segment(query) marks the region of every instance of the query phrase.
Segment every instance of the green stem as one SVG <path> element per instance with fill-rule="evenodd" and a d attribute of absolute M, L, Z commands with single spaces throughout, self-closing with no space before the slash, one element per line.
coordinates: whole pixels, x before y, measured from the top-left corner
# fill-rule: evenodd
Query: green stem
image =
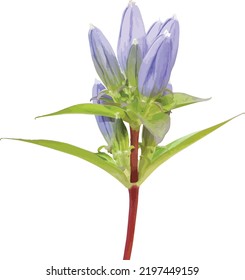
<path fill-rule="evenodd" d="M 128 220 L 127 235 L 126 240 L 123 260 L 130 260 L 133 245 L 135 228 L 136 222 L 137 213 L 139 188 L 138 186 L 134 184 L 138 181 L 138 145 L 139 131 L 136 131 L 130 128 L 131 140 L 131 146 L 135 147 L 131 150 L 130 161 L 130 166 L 131 170 L 130 179 L 131 183 L 133 183 L 132 187 L 129 190 L 129 209 Z"/>

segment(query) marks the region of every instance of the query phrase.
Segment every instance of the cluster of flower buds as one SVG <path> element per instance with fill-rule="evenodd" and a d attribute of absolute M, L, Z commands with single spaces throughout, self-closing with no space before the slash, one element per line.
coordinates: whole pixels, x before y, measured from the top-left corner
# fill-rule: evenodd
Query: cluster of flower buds
<path fill-rule="evenodd" d="M 158 21 L 154 23 L 146 33 L 141 14 L 138 7 L 131 1 L 123 14 L 118 42 L 117 53 L 117 58 L 108 40 L 97 27 L 92 26 L 89 32 L 89 39 L 92 58 L 97 72 L 99 76 L 106 88 L 112 91 L 119 91 L 125 86 L 131 86 L 137 89 L 140 94 L 149 97 L 164 93 L 169 81 L 171 72 L 174 65 L 177 53 L 179 41 L 179 23 L 175 17 L 169 19 L 164 22 Z"/>
<path fill-rule="evenodd" d="M 130 125 L 135 129 L 139 129 L 140 125 L 144 124 L 144 130 L 143 137 L 147 137 L 152 140 L 151 145 L 156 145 L 161 141 L 169 129 L 170 123 L 169 112 L 166 112 L 162 119 L 156 124 L 161 131 L 159 137 L 151 129 L 150 121 L 152 117 L 151 111 L 156 111 L 156 107 L 151 106 L 160 97 L 172 92 L 172 87 L 169 83 L 171 72 L 175 62 L 178 49 L 179 39 L 179 23 L 175 17 L 170 18 L 164 22 L 156 21 L 146 33 L 140 10 L 135 3 L 130 2 L 123 14 L 121 23 L 116 56 L 109 42 L 98 27 L 91 26 L 89 33 L 89 40 L 91 53 L 95 68 L 102 82 L 96 81 L 93 88 L 93 102 L 100 104 L 113 104 L 118 105 L 126 110 L 131 121 Z M 119 141 L 124 143 L 123 147 L 125 154 L 129 155 L 128 146 L 128 137 L 123 121 L 116 122 L 115 119 L 97 116 L 96 118 L 100 129 L 108 145 L 108 152 L 114 151 L 117 152 L 118 148 L 114 149 L 114 146 L 120 147 Z M 148 141 L 143 139 L 144 144 Z"/>

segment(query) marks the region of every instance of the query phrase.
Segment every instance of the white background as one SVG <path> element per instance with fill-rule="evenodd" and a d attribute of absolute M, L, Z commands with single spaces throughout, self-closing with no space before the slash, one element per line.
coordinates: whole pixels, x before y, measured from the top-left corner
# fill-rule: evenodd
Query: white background
<path fill-rule="evenodd" d="M 108 174 L 94 166 L 77 158 L 48 149 L 29 144 L 5 140 L 0 142 L 0 279 L 59 279 L 45 276 L 45 269 L 51 266 L 91 267 L 104 264 L 108 267 L 132 267 L 137 269 L 141 266 L 200 266 L 200 275 L 195 277 L 183 276 L 183 279 L 244 279 L 245 243 L 245 188 L 244 169 L 245 117 L 241 116 L 199 142 L 174 157 L 158 169 L 144 184 L 141 189 L 134 247 L 130 264 L 122 261 L 127 222 L 128 200 L 127 190 Z M 96 74 L 91 60 L 87 36 L 90 22 L 100 28 L 116 49 L 121 16 L 128 1 L 97 0 L 91 1 L 60 0 L 26 1 L 8 1 L 0 0 L 0 137 L 17 137 L 33 139 L 52 139 L 70 143 L 94 151 L 105 142 L 98 130 L 93 116 L 75 115 L 34 120 L 35 116 L 51 112 L 75 104 L 89 102 L 91 89 Z M 172 113 L 172 127 L 163 144 L 194 131 L 205 128 L 245 111 L 244 73 L 245 57 L 244 15 L 243 0 L 224 1 L 140 0 L 137 3 L 145 20 L 146 30 L 156 20 L 166 18 L 176 14 L 180 22 L 181 32 L 179 53 L 171 79 L 175 91 L 180 91 L 201 97 L 213 97 L 211 101 L 182 108 Z M 149 276 L 146 279 L 160 279 L 165 278 Z M 140 279 L 145 277 L 135 276 L 130 279 Z"/>

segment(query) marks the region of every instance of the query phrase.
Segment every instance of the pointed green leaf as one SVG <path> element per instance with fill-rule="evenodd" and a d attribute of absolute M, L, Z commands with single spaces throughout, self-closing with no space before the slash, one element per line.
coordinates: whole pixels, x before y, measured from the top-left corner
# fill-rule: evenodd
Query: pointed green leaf
<path fill-rule="evenodd" d="M 159 113 L 158 115 L 162 117 L 158 119 L 149 119 L 151 120 L 146 119 L 142 119 L 142 123 L 150 132 L 154 137 L 157 144 L 161 142 L 165 136 L 168 131 L 170 127 L 170 117 L 168 113 Z"/>
<path fill-rule="evenodd" d="M 189 95 L 188 94 L 175 92 L 174 94 L 173 92 L 174 102 L 174 107 L 173 109 L 181 107 L 192 104 L 196 103 L 210 100 L 212 98 L 207 98 L 205 99 Z"/>
<path fill-rule="evenodd" d="M 142 184 L 145 180 L 153 171 L 170 158 L 179 152 L 196 142 L 209 134 L 227 123 L 237 117 L 241 115 L 241 114 L 237 116 L 236 116 L 218 124 L 208 128 L 188 135 L 176 140 L 169 144 L 164 147 L 157 147 L 157 148 L 150 163 L 149 163 L 148 167 L 144 167 L 144 171 L 140 170 L 139 169 L 140 174 L 139 178 L 139 184 Z"/>
<path fill-rule="evenodd" d="M 91 163 L 99 167 L 107 172 L 114 177 L 119 181 L 126 187 L 129 188 L 131 185 L 128 179 L 121 169 L 116 166 L 111 160 L 107 160 L 106 158 L 99 155 L 78 147 L 66 143 L 50 140 L 32 140 L 22 139 L 10 138 L 6 138 L 4 139 L 16 140 L 35 144 L 56 150 L 62 152 L 78 157 Z"/>
<path fill-rule="evenodd" d="M 155 103 L 152 103 L 146 113 L 142 116 L 140 115 L 139 117 L 142 123 L 153 136 L 154 136 L 156 144 L 160 143 L 161 142 L 168 131 L 170 127 L 170 117 L 168 111 L 167 113 L 162 110 L 162 108 Z"/>
<path fill-rule="evenodd" d="M 156 102 L 160 103 L 163 109 L 163 110 L 168 111 L 181 107 L 196 103 L 210 100 L 212 98 L 207 98 L 205 99 L 189 95 L 184 93 L 175 92 L 173 93 L 169 93 L 157 99 Z"/>
<path fill-rule="evenodd" d="M 94 104 L 93 104 L 87 103 L 89 104 L 79 104 L 71 106 L 56 112 L 36 117 L 37 118 L 66 114 L 90 114 L 115 118 L 119 118 L 124 119 L 125 117 L 125 113 L 123 109 L 119 107 L 110 105 Z"/>

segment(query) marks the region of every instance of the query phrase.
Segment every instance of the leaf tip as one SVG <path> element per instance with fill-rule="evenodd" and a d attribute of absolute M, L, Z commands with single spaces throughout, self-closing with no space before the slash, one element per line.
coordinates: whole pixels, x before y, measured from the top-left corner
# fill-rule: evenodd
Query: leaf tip
<path fill-rule="evenodd" d="M 0 141 L 3 140 L 15 140 L 15 138 L 11 138 L 3 137 L 1 139 L 0 137 Z"/>
<path fill-rule="evenodd" d="M 43 117 L 43 115 L 39 115 L 41 116 L 37 116 L 34 118 L 35 120 Z"/>

